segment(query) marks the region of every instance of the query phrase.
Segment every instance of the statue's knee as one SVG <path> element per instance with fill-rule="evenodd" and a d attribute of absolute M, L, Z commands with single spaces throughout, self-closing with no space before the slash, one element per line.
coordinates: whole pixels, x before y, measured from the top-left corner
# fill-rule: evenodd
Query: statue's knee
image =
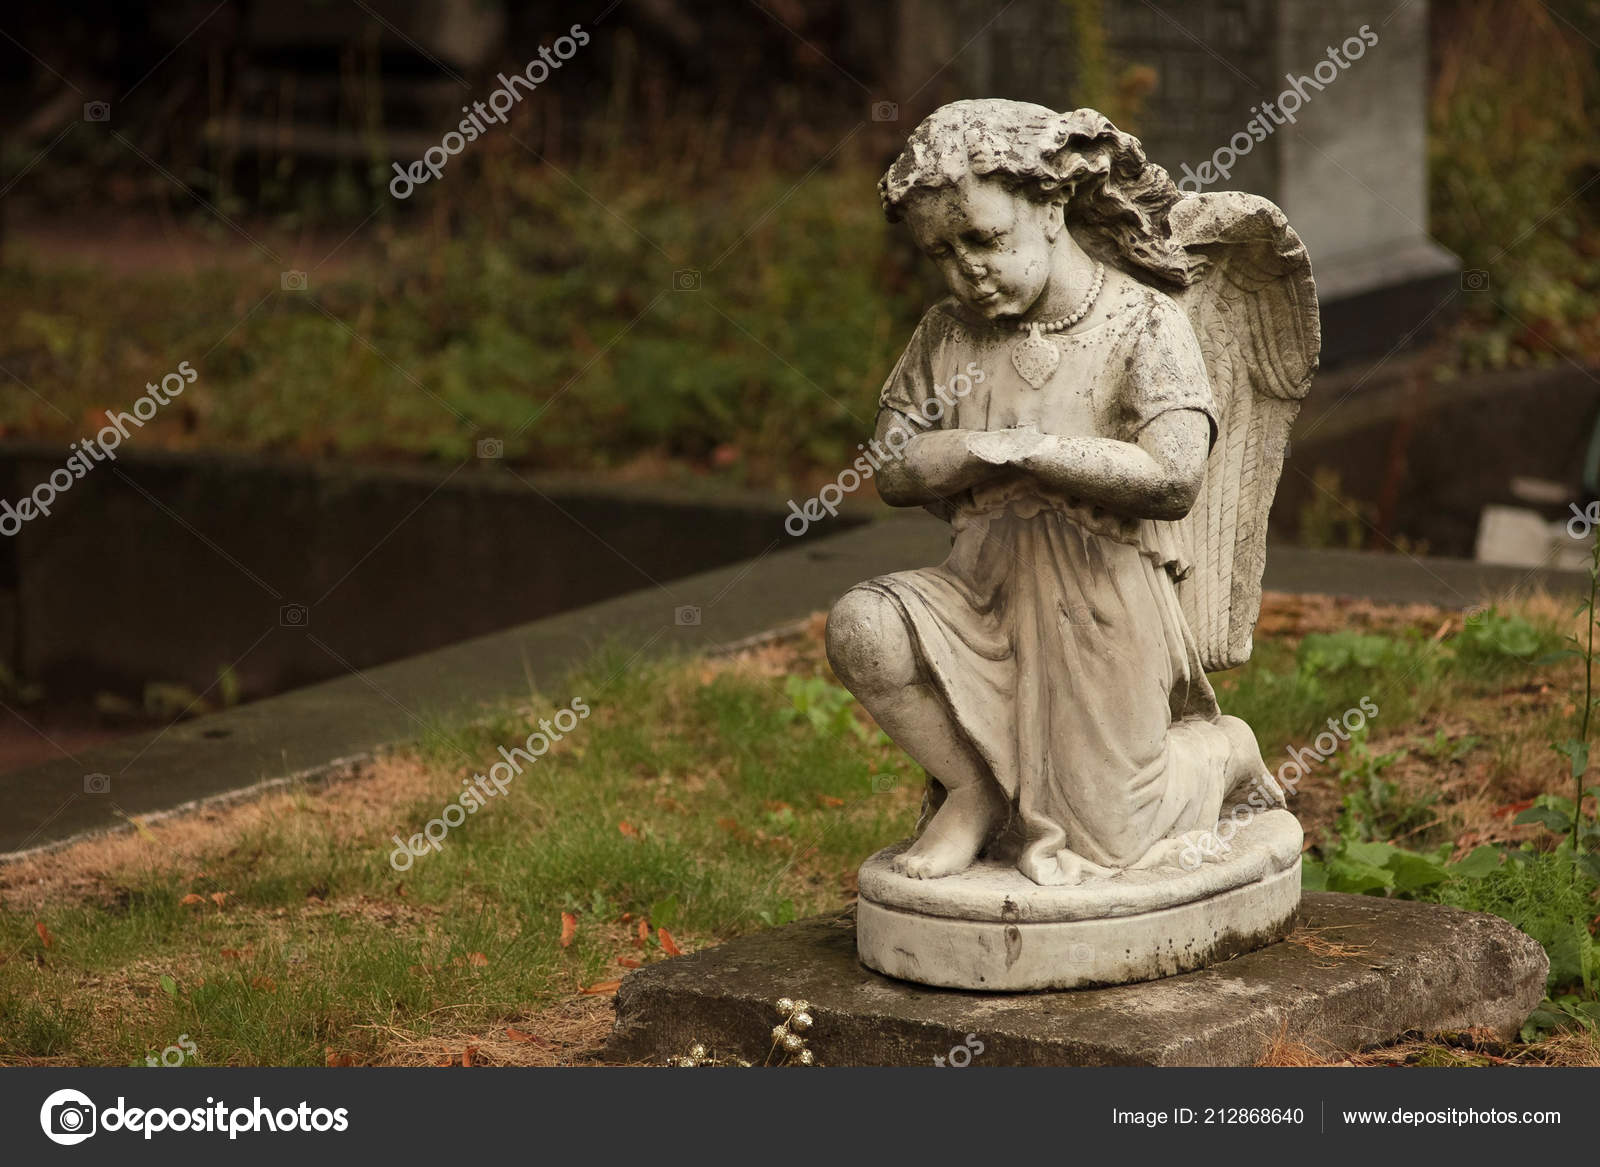
<path fill-rule="evenodd" d="M 845 593 L 830 611 L 826 632 L 827 657 L 835 673 L 854 693 L 900 687 L 913 682 L 916 674 L 915 657 L 900 609 L 891 599 L 875 588 L 856 587 Z"/>

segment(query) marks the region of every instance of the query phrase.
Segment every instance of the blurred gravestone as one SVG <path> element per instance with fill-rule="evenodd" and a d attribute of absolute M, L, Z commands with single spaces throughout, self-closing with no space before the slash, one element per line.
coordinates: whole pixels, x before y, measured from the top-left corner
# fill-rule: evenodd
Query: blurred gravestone
<path fill-rule="evenodd" d="M 987 0 L 901 0 L 895 83 L 906 97 L 901 120 L 915 122 L 944 100 L 964 96 L 1005 97 L 1060 109 L 1096 104 L 1143 140 L 1149 155 L 1185 187 L 1235 189 L 1261 194 L 1280 204 L 1315 259 L 1323 316 L 1324 362 L 1386 354 L 1423 325 L 1441 324 L 1458 283 L 1458 260 L 1428 237 L 1426 107 L 1428 6 L 1426 0 L 1400 5 L 1378 0 L 1151 0 L 1017 0 L 996 15 Z"/>

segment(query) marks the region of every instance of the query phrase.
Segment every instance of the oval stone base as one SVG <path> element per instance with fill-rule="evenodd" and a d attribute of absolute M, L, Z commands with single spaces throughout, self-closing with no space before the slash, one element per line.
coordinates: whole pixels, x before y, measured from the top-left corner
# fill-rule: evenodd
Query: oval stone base
<path fill-rule="evenodd" d="M 1070 887 L 1040 887 L 1007 863 L 981 861 L 963 874 L 921 881 L 895 873 L 889 864 L 908 844 L 888 848 L 869 858 L 860 870 L 857 933 L 858 956 L 866 966 L 899 979 L 941 987 L 1005 992 L 1115 985 L 1192 971 L 1275 942 L 1292 930 L 1301 894 L 1300 825 L 1288 811 L 1274 810 L 1258 816 L 1235 835 L 1225 858 L 1188 872 L 1177 867 L 1123 872 Z"/>

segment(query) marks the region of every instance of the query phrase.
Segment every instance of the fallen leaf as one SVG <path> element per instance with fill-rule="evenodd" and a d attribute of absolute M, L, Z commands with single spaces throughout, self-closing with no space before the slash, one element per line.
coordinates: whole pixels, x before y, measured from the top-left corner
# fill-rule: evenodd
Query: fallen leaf
<path fill-rule="evenodd" d="M 35 926 L 35 930 L 39 937 L 43 946 L 47 948 L 51 946 L 53 942 L 52 937 L 43 921 L 36 921 Z"/>
<path fill-rule="evenodd" d="M 624 912 L 620 919 L 620 923 L 629 923 L 632 919 L 632 912 Z"/>
<path fill-rule="evenodd" d="M 463 1052 L 461 1063 L 463 1067 L 470 1067 L 474 1065 L 478 1047 L 468 1045 Z"/>
<path fill-rule="evenodd" d="M 211 893 L 209 898 L 219 907 L 223 906 L 225 901 L 229 895 L 234 894 L 231 891 Z"/>
<path fill-rule="evenodd" d="M 577 920 L 575 914 L 568 912 L 561 913 L 562 925 L 560 940 L 561 947 L 565 948 L 570 947 L 575 937 L 577 926 Z"/>
<path fill-rule="evenodd" d="M 845 800 L 834 796 L 824 795 L 818 795 L 818 801 L 823 807 L 832 808 L 839 808 L 845 806 Z"/>
<path fill-rule="evenodd" d="M 332 1047 L 325 1047 L 325 1067 L 349 1067 L 354 1065 L 353 1056 L 346 1054 L 340 1054 L 335 1052 Z"/>
<path fill-rule="evenodd" d="M 641 967 L 641 962 L 633 958 L 623 956 L 617 958 L 617 964 L 622 967 L 633 969 Z"/>
<path fill-rule="evenodd" d="M 626 821 L 622 821 L 618 823 L 619 832 L 627 837 L 639 837 L 641 833 L 639 829 L 632 824 Z"/>
<path fill-rule="evenodd" d="M 250 983 L 251 987 L 261 991 L 270 992 L 275 992 L 276 988 L 276 984 L 273 978 L 265 976 L 258 976 L 252 979 Z"/>
<path fill-rule="evenodd" d="M 455 1057 L 448 1057 L 433 1063 L 434 1066 L 440 1068 L 451 1067 L 457 1064 Z"/>
<path fill-rule="evenodd" d="M 664 928 L 657 927 L 656 931 L 663 950 L 668 956 L 677 956 L 682 955 L 682 951 L 676 944 L 670 932 Z"/>
<path fill-rule="evenodd" d="M 543 1039 L 536 1035 L 508 1026 L 506 1030 L 507 1037 L 514 1042 L 527 1043 L 543 1046 L 547 1044 Z"/>
<path fill-rule="evenodd" d="M 220 953 L 221 957 L 225 959 L 232 959 L 237 960 L 242 959 L 243 954 L 240 950 L 231 948 L 221 948 Z"/>
<path fill-rule="evenodd" d="M 580 986 L 579 993 L 587 995 L 608 995 L 616 992 L 622 983 L 619 979 L 597 983 L 588 987 Z"/>
<path fill-rule="evenodd" d="M 642 948 L 647 940 L 649 932 L 649 926 L 648 922 L 645 918 L 641 917 L 638 922 L 637 934 L 633 943 L 635 947 Z"/>
<path fill-rule="evenodd" d="M 468 958 L 468 963 L 475 967 L 483 967 L 489 965 L 489 960 L 485 954 L 481 952 L 472 952 Z"/>
<path fill-rule="evenodd" d="M 205 903 L 205 897 L 195 893 L 188 893 L 179 900 L 180 905 L 186 906 Z"/>

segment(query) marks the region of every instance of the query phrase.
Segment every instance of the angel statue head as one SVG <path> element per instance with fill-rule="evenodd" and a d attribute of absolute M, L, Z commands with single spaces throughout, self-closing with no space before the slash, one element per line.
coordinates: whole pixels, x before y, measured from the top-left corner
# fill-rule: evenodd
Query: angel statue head
<path fill-rule="evenodd" d="M 1060 113 L 1033 104 L 997 99 L 958 101 L 940 108 L 919 125 L 878 186 L 889 221 L 906 220 L 920 248 L 937 263 L 953 296 L 991 322 L 1022 317 L 1044 297 L 1054 275 L 1088 266 L 1085 255 L 1178 289 L 1189 284 L 1197 263 L 1170 236 L 1167 214 L 1182 195 L 1161 167 L 1147 161 L 1139 141 L 1090 108 Z"/>

